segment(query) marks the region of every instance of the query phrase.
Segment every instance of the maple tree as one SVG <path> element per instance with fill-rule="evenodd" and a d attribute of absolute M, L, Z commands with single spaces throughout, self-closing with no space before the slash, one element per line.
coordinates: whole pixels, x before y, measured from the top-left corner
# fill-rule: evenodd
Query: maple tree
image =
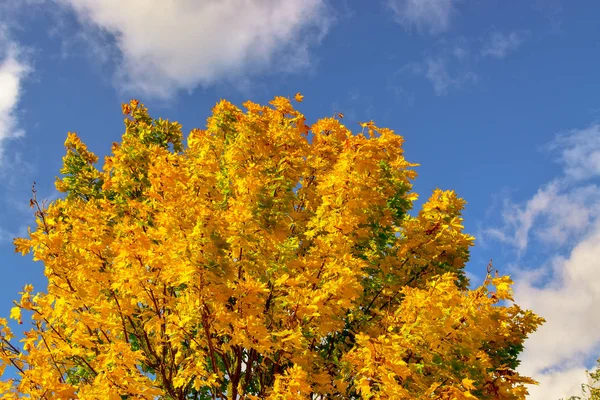
<path fill-rule="evenodd" d="M 37 225 L 27 238 L 15 239 L 16 250 L 42 262 L 48 282 L 46 291 L 36 292 L 27 284 L 10 315 L 14 320 L 30 319 L 32 326 L 17 344 L 6 319 L 0 319 L 0 373 L 10 366 L 17 378 L 0 380 L 2 398 L 71 399 L 297 399 L 301 398 L 376 399 L 524 399 L 532 379 L 515 373 L 524 339 L 542 323 L 543 319 L 511 302 L 511 279 L 489 273 L 483 285 L 471 291 L 464 270 L 474 238 L 463 232 L 461 212 L 466 203 L 451 191 L 435 190 L 415 216 L 408 213 L 417 197 L 410 187 L 417 173 L 403 155 L 402 137 L 369 121 L 355 135 L 337 118 L 323 118 L 309 127 L 288 98 L 276 97 L 267 107 L 246 101 L 244 111 L 223 99 L 213 109 L 205 130 L 192 129 L 184 146 L 180 124 L 150 117 L 145 107 L 135 100 L 123 106 L 126 130 L 99 170 L 98 159 L 73 132 L 68 134 L 64 164 L 55 187 L 66 195 L 46 206 L 33 197 Z"/>

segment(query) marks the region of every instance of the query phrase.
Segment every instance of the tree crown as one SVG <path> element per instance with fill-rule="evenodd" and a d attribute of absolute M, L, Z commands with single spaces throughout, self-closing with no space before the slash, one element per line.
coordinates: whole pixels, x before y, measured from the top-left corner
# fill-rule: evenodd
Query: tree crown
<path fill-rule="evenodd" d="M 463 232 L 461 212 L 466 203 L 451 191 L 435 190 L 416 216 L 408 213 L 417 197 L 411 190 L 415 165 L 403 158 L 402 137 L 371 122 L 361 124 L 363 132 L 355 135 L 337 118 L 324 118 L 310 126 L 287 98 L 277 97 L 267 107 L 246 101 L 244 111 L 225 100 L 216 104 L 204 130 L 192 129 L 184 145 L 180 124 L 150 117 L 146 108 L 135 100 L 123 106 L 126 131 L 99 169 L 98 159 L 73 132 L 68 134 L 63 169 L 55 187 L 66 195 L 45 207 L 32 198 L 32 206 L 37 207 L 37 226 L 27 238 L 15 239 L 16 250 L 42 262 L 48 282 L 47 291 L 34 293 L 30 285 L 25 286 L 10 316 L 20 322 L 23 309 L 33 323 L 18 349 L 5 319 L 0 319 L 0 373 L 8 364 L 17 370 L 17 379 L 0 382 L 5 398 L 156 399 L 438 398 L 443 399 L 523 399 L 532 380 L 515 372 L 525 338 L 544 320 L 514 304 L 503 306 L 498 302 L 511 299 L 510 277 L 488 275 L 483 285 L 470 291 L 464 269 L 474 238 Z"/>

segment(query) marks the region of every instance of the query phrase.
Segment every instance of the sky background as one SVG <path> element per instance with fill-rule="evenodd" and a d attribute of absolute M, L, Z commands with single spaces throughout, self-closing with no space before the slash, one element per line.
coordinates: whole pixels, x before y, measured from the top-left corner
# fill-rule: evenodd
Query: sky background
<path fill-rule="evenodd" d="M 13 252 L 12 237 L 24 235 L 34 218 L 28 205 L 33 180 L 37 182 L 38 198 L 56 199 L 54 181 L 59 172 L 67 131 L 75 131 L 100 158 L 108 154 L 112 141 L 119 141 L 124 129 L 120 105 L 134 97 L 146 103 L 152 115 L 179 121 L 187 134 L 193 127 L 203 128 L 212 106 L 223 97 L 239 105 L 248 99 L 265 104 L 276 95 L 291 96 L 300 91 L 306 98 L 299 108 L 310 122 L 342 111 L 346 126 L 359 132 L 359 121 L 374 120 L 378 126 L 389 127 L 405 138 L 406 159 L 421 164 L 414 187 L 424 201 L 435 188 L 453 189 L 466 200 L 465 227 L 478 239 L 467 268 L 474 287 L 482 283 L 489 259 L 502 274 L 510 274 L 515 281 L 515 302 L 531 309 L 548 320 L 527 342 L 519 370 L 542 383 L 530 389 L 530 399 L 554 399 L 579 393 L 586 372 L 600 355 L 600 78 L 600 2 L 591 0 L 374 0 L 370 1 L 294 0 L 175 0 L 160 2 L 143 0 L 0 0 L 0 274 L 0 315 L 6 316 L 25 282 L 44 290 L 43 266 Z"/>

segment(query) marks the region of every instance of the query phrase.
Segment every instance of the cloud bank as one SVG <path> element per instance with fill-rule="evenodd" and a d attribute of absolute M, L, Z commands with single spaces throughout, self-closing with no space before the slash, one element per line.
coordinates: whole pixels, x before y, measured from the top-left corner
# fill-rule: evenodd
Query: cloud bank
<path fill-rule="evenodd" d="M 548 321 L 527 340 L 519 371 L 541 382 L 539 386 L 530 388 L 530 399 L 534 400 L 566 398 L 572 395 L 580 395 L 580 385 L 587 381 L 584 369 L 593 367 L 600 353 L 600 315 L 597 311 L 600 307 L 600 187 L 597 182 L 600 177 L 600 123 L 583 129 L 570 131 L 557 137 L 548 147 L 558 154 L 557 160 L 563 167 L 563 173 L 541 187 L 532 198 L 521 204 L 506 204 L 503 227 L 487 232 L 497 239 L 513 245 L 520 255 L 536 252 L 544 256 L 545 261 L 535 269 L 525 268 L 522 261 L 517 260 L 515 267 L 515 301 L 524 308 L 531 309 Z"/>

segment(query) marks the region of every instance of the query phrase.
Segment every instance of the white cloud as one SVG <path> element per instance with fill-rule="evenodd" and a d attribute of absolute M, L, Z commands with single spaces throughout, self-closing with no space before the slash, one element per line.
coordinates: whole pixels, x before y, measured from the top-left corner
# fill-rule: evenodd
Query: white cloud
<path fill-rule="evenodd" d="M 483 56 L 488 56 L 500 59 L 504 58 L 508 53 L 517 49 L 522 44 L 523 40 L 522 36 L 516 32 L 512 32 L 508 34 L 504 34 L 499 32 L 494 32 L 484 46 L 481 52 Z"/>
<path fill-rule="evenodd" d="M 533 197 L 520 206 L 506 202 L 503 214 L 505 225 L 503 229 L 493 228 L 486 231 L 488 235 L 515 246 L 521 251 L 526 250 L 531 235 L 549 244 L 562 245 L 581 239 L 581 235 L 587 234 L 600 217 L 600 187 L 592 182 L 585 182 L 586 179 L 600 177 L 600 124 L 595 124 L 583 129 L 574 130 L 561 134 L 546 147 L 550 150 L 558 151 L 557 161 L 563 165 L 563 175 L 540 187 Z"/>
<path fill-rule="evenodd" d="M 584 363 L 591 358 L 595 359 L 599 354 L 593 352 L 600 344 L 600 333 L 597 328 L 600 324 L 600 315 L 597 311 L 600 303 L 600 224 L 595 224 L 592 233 L 574 247 L 567 259 L 556 256 L 543 267 L 550 271 L 540 271 L 545 275 L 551 275 L 550 281 L 541 287 L 535 287 L 539 284 L 534 277 L 525 278 L 519 277 L 515 286 L 515 300 L 521 306 L 532 310 L 546 319 L 546 323 L 526 341 L 524 352 L 521 356 L 522 364 L 519 371 L 540 381 L 540 387 L 530 390 L 532 400 L 549 398 L 545 394 L 550 393 L 556 398 L 578 394 L 580 385 L 586 380 Z"/>
<path fill-rule="evenodd" d="M 389 0 L 388 5 L 393 11 L 397 21 L 408 29 L 415 27 L 420 31 L 426 30 L 431 34 L 437 34 L 448 30 L 452 16 L 456 13 L 455 6 L 457 0 Z"/>
<path fill-rule="evenodd" d="M 559 153 L 558 159 L 563 166 L 564 173 L 541 187 L 533 197 L 522 204 L 507 203 L 504 213 L 504 226 L 488 231 L 488 235 L 514 245 L 520 253 L 534 252 L 539 257 L 541 253 L 546 260 L 536 269 L 524 269 L 521 261 L 516 260 L 515 275 L 515 300 L 521 307 L 530 309 L 546 319 L 546 323 L 526 341 L 519 371 L 540 381 L 540 387 L 530 387 L 531 400 L 566 397 L 580 394 L 580 385 L 586 381 L 585 369 L 594 366 L 585 364 L 594 361 L 600 354 L 596 352 L 600 346 L 600 315 L 597 311 L 600 307 L 600 188 L 594 181 L 600 177 L 600 169 L 597 161 L 600 154 L 599 125 L 594 125 L 585 129 L 571 131 L 558 137 L 549 147 Z M 536 246 L 531 245 L 532 240 L 536 241 Z M 552 246 L 539 247 L 544 244 Z"/>
<path fill-rule="evenodd" d="M 600 188 L 592 184 L 578 187 L 574 186 L 563 179 L 556 179 L 539 188 L 536 194 L 522 205 L 516 205 L 506 201 L 503 216 L 505 224 L 503 229 L 493 228 L 486 231 L 485 233 L 497 239 L 513 245 L 521 252 L 526 250 L 532 236 L 546 244 L 562 246 L 579 239 L 588 232 L 600 215 Z"/>
<path fill-rule="evenodd" d="M 547 373 L 535 379 L 539 382 L 539 386 L 528 386 L 529 394 L 528 400 L 552 400 L 565 399 L 571 396 L 581 394 L 581 384 L 587 382 L 586 378 L 585 369 L 581 368 L 566 368 Z"/>
<path fill-rule="evenodd" d="M 159 97 L 167 97 L 180 89 L 192 90 L 199 85 L 203 86 L 222 81 L 238 81 L 269 68 L 285 71 L 293 71 L 307 67 L 310 63 L 309 56 L 309 47 L 320 41 L 327 31 L 332 19 L 324 0 L 174 0 L 152 3 L 145 0 L 131 0 L 124 2 L 120 0 L 58 0 L 75 11 L 83 26 L 99 28 L 109 33 L 114 39 L 121 56 L 118 74 L 121 88 Z"/>
<path fill-rule="evenodd" d="M 22 60 L 21 50 L 17 44 L 8 40 L 4 34 L 0 31 L 0 135 L 0 164 L 2 163 L 4 151 L 3 146 L 7 140 L 14 139 L 22 136 L 25 133 L 18 127 L 17 120 L 17 107 L 22 93 L 23 79 L 30 69 L 28 65 Z"/>

